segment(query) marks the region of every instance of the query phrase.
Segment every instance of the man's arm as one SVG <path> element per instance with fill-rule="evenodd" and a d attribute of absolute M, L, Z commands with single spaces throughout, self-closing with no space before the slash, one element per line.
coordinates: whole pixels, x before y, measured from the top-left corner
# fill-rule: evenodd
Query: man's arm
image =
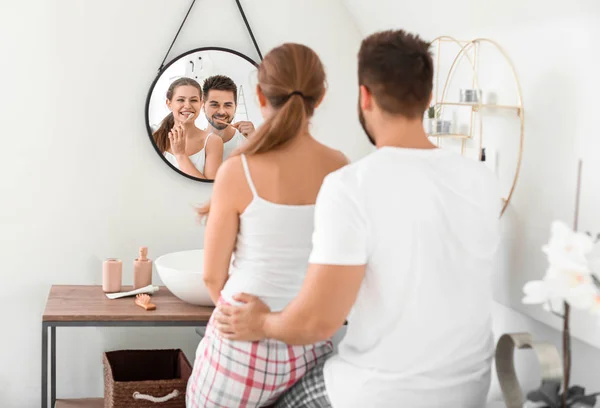
<path fill-rule="evenodd" d="M 352 266 L 330 265 L 310 265 L 302 288 L 298 296 L 281 312 L 271 312 L 265 304 L 255 296 L 244 294 L 234 296 L 235 300 L 245 303 L 242 307 L 219 305 L 219 313 L 215 317 L 217 327 L 224 337 L 233 340 L 244 340 L 251 341 L 269 338 L 279 340 L 291 345 L 304 345 L 330 339 L 343 324 L 355 301 L 365 274 L 366 265 Z"/>
<path fill-rule="evenodd" d="M 270 313 L 266 316 L 263 327 L 265 337 L 279 340 L 292 345 L 297 344 L 302 345 L 330 339 L 342 326 L 348 315 L 357 297 L 366 269 L 364 265 L 355 266 L 310 265 L 303 290 L 281 313 Z"/>

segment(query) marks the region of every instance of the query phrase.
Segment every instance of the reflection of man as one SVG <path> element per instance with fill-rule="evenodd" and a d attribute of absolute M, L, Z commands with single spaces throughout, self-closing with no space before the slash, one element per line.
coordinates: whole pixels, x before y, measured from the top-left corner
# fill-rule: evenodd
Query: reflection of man
<path fill-rule="evenodd" d="M 253 124 L 248 121 L 242 121 L 232 124 L 237 108 L 237 86 L 231 78 L 223 75 L 215 75 L 206 79 L 203 84 L 204 108 L 209 125 L 206 131 L 220 136 L 223 141 L 223 160 L 230 156 L 233 151 L 243 144 L 246 138 L 255 130 Z"/>
<path fill-rule="evenodd" d="M 432 145 L 424 131 L 422 117 L 431 100 L 434 67 L 427 42 L 401 31 L 388 31 L 372 35 L 363 41 L 358 60 L 359 96 L 359 119 L 368 137 L 378 149 L 372 154 L 327 176 L 319 193 L 315 208 L 313 244 L 309 267 L 300 294 L 281 312 L 272 312 L 259 298 L 245 294 L 233 296 L 242 305 L 221 305 L 215 317 L 216 327 L 226 339 L 249 341 L 270 338 L 296 345 L 307 345 L 330 338 L 348 317 L 348 331 L 339 346 L 339 352 L 301 378 L 278 402 L 277 408 L 299 407 L 368 408 L 406 407 L 417 408 L 441 407 L 481 408 L 485 403 L 490 381 L 493 352 L 491 278 L 494 267 L 494 256 L 499 244 L 499 215 L 501 200 L 495 175 L 480 163 Z"/>

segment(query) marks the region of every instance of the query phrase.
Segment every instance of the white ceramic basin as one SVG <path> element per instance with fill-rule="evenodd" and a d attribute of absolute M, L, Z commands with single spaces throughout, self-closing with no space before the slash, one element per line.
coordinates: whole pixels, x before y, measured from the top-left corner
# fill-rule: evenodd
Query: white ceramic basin
<path fill-rule="evenodd" d="M 155 265 L 160 278 L 166 287 L 177 297 L 184 302 L 196 305 L 207 306 L 214 306 L 202 277 L 203 261 L 203 249 L 197 250 L 190 250 L 166 254 L 159 257 L 155 260 Z"/>

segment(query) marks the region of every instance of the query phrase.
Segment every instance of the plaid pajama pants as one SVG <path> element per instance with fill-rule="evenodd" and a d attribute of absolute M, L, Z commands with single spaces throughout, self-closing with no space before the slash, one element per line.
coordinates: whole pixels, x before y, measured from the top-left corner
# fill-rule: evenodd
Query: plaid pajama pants
<path fill-rule="evenodd" d="M 268 339 L 257 342 L 232 341 L 222 338 L 212 324 L 213 316 L 207 327 L 206 332 L 197 349 L 193 371 L 187 385 L 186 398 L 186 408 L 250 408 L 266 406 L 274 403 L 282 394 L 296 383 L 303 376 L 332 352 L 334 345 L 329 341 L 307 346 L 291 346 L 279 341 Z"/>
<path fill-rule="evenodd" d="M 323 368 L 325 363 L 324 359 L 298 381 L 286 392 L 280 398 L 275 405 L 275 408 L 333 408 L 327 394 L 324 379 Z"/>

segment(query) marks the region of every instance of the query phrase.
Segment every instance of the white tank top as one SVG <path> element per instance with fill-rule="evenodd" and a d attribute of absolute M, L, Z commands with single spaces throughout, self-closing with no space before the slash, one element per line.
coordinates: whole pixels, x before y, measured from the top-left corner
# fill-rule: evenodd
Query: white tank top
<path fill-rule="evenodd" d="M 223 161 L 225 161 L 236 149 L 244 144 L 246 140 L 242 133 L 241 134 L 237 128 L 232 138 L 228 142 L 223 144 Z"/>
<path fill-rule="evenodd" d="M 307 270 L 312 244 L 314 205 L 289 205 L 273 203 L 262 198 L 258 195 L 252 180 L 245 155 L 241 154 L 241 158 L 247 181 L 254 198 L 240 216 L 236 247 L 235 247 L 229 273 L 229 278 L 221 294 L 224 300 L 234 304 L 233 295 L 243 292 L 257 296 L 269 306 L 272 311 L 281 311 L 299 292 Z"/>
<path fill-rule="evenodd" d="M 206 148 L 207 142 L 211 134 L 208 134 L 205 140 L 204 146 L 201 150 L 194 154 L 189 157 L 194 166 L 204 175 L 204 170 L 206 159 Z M 166 151 L 163 153 L 165 157 L 175 168 L 179 169 L 179 165 L 176 158 L 172 153 Z"/>

